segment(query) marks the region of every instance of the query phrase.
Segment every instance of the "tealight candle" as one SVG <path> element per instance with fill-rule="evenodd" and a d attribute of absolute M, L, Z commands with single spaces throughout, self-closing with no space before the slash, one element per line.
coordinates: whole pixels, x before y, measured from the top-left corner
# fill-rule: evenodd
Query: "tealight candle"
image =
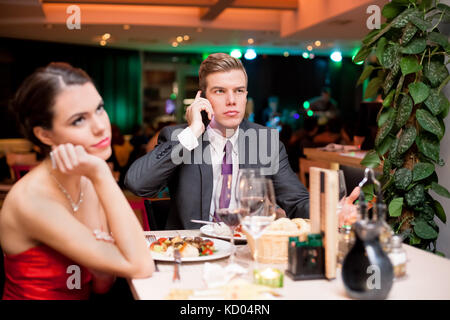
<path fill-rule="evenodd" d="M 272 268 L 267 268 L 263 270 L 254 270 L 254 282 L 257 284 L 264 285 L 276 288 L 281 287 L 283 287 L 283 274 L 280 270 Z"/>

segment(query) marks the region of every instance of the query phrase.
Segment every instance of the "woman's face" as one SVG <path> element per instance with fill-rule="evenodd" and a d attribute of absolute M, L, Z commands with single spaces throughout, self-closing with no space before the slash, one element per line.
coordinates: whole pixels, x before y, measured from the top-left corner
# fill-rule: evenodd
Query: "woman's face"
<path fill-rule="evenodd" d="M 50 132 L 52 142 L 55 146 L 60 144 L 69 143 L 83 146 L 88 153 L 99 157 L 105 160 L 109 158 L 111 154 L 111 125 L 107 114 L 103 105 L 103 100 L 92 83 L 87 83 L 82 85 L 70 85 L 64 88 L 61 93 L 57 95 L 54 107 L 53 129 Z"/>

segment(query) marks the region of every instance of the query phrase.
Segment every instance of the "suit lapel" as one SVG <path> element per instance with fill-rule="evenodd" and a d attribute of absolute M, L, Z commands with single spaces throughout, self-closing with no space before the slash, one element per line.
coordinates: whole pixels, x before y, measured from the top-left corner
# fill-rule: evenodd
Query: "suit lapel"
<path fill-rule="evenodd" d="M 203 138 L 206 132 L 202 136 L 202 153 L 203 159 L 199 167 L 201 178 L 201 193 L 202 197 L 201 202 L 201 220 L 209 220 L 210 207 L 212 198 L 213 184 L 213 173 L 212 169 L 211 160 L 210 144 L 208 139 L 203 139 Z"/>

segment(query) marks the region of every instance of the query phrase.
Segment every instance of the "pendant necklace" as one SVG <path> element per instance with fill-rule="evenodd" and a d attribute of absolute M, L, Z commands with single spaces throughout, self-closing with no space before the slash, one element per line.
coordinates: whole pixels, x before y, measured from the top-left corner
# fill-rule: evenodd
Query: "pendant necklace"
<path fill-rule="evenodd" d="M 74 202 L 72 198 L 68 192 L 56 178 L 51 172 L 50 174 L 53 178 L 57 184 L 59 188 L 63 193 L 69 202 L 71 206 L 74 213 L 76 213 L 79 209 L 80 206 L 83 201 L 83 195 L 84 195 L 82 190 L 81 183 L 80 184 L 80 188 L 79 199 L 77 203 Z"/>

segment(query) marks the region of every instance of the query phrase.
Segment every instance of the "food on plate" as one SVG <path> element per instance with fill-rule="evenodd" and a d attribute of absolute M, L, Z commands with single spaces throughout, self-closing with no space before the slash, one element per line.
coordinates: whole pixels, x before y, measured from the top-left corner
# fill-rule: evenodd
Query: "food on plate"
<path fill-rule="evenodd" d="M 153 251 L 165 255 L 169 257 L 173 257 L 173 253 L 175 249 L 179 250 L 183 258 L 192 257 L 204 256 L 208 255 L 212 255 L 216 250 L 214 246 L 214 242 L 208 239 L 204 239 L 200 237 L 186 237 L 182 238 L 178 236 L 177 237 L 167 238 L 160 238 L 152 243 L 151 242 L 150 249 Z"/>
<path fill-rule="evenodd" d="M 223 222 L 218 222 L 220 223 L 215 223 L 213 226 L 214 234 L 218 236 L 225 236 L 230 237 L 231 235 L 231 231 L 229 227 Z M 242 230 L 242 226 L 240 224 L 236 227 L 235 231 L 234 236 L 236 238 L 241 238 L 243 237 Z"/>

